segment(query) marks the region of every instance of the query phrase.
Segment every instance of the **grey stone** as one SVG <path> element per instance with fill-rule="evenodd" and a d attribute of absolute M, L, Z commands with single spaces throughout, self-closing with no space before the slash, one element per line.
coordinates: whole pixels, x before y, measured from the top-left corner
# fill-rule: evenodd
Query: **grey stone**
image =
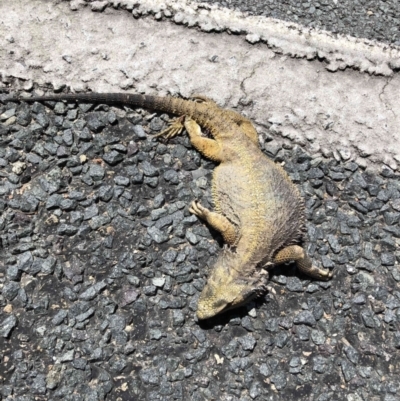
<path fill-rule="evenodd" d="M 120 305 L 123 307 L 131 304 L 137 300 L 140 294 L 139 293 L 139 292 L 133 289 L 128 287 L 124 287 L 121 292 L 122 293 L 121 298 Z"/>
<path fill-rule="evenodd" d="M 139 140 L 140 139 L 146 139 L 147 137 L 147 135 L 144 130 L 142 126 L 140 125 L 134 125 L 133 127 L 133 131 Z"/>
<path fill-rule="evenodd" d="M 353 303 L 358 305 L 362 305 L 366 304 L 367 300 L 365 294 L 360 293 L 362 294 L 357 294 L 353 299 Z"/>
<path fill-rule="evenodd" d="M 150 285 L 148 286 L 144 286 L 143 289 L 143 293 L 148 296 L 152 296 L 156 295 L 157 291 L 157 287 L 154 285 Z"/>
<path fill-rule="evenodd" d="M 265 377 L 267 377 L 271 376 L 272 372 L 269 367 L 266 363 L 262 363 L 259 368 L 260 373 Z"/>
<path fill-rule="evenodd" d="M 361 317 L 365 327 L 370 328 L 374 328 L 375 326 L 375 322 L 372 315 L 370 310 L 366 309 L 364 309 L 361 313 Z"/>
<path fill-rule="evenodd" d="M 102 156 L 103 160 L 109 164 L 109 165 L 113 166 L 121 162 L 124 158 L 122 154 L 114 150 L 109 151 L 111 152 L 106 153 Z"/>
<path fill-rule="evenodd" d="M 142 369 L 139 373 L 139 376 L 142 382 L 146 384 L 157 385 L 159 384 L 160 378 L 158 373 L 156 369 L 152 368 L 144 368 L 146 369 Z"/>
<path fill-rule="evenodd" d="M 96 230 L 100 227 L 107 224 L 111 221 L 110 217 L 109 217 L 105 215 L 100 215 L 102 216 L 96 216 L 90 219 L 89 224 L 89 225 L 92 230 Z"/>
<path fill-rule="evenodd" d="M 156 117 L 152 119 L 150 123 L 150 129 L 153 131 L 157 131 L 155 132 L 161 131 L 162 127 L 163 129 L 164 124 L 163 120 L 157 117 Z"/>
<path fill-rule="evenodd" d="M 95 313 L 95 309 L 93 308 L 89 308 L 87 311 L 76 316 L 75 315 L 75 319 L 79 322 L 82 322 L 88 319 Z"/>
<path fill-rule="evenodd" d="M 93 180 L 97 181 L 101 181 L 104 177 L 105 173 L 105 169 L 101 166 L 97 164 L 93 164 L 91 165 L 90 165 L 88 173 Z"/>
<path fill-rule="evenodd" d="M 21 277 L 22 272 L 17 265 L 13 265 L 8 267 L 6 273 L 6 277 L 10 280 L 15 281 L 19 281 Z"/>
<path fill-rule="evenodd" d="M 115 178 L 114 176 L 114 181 L 117 185 L 128 186 L 130 182 L 128 177 L 120 176 L 116 176 Z"/>
<path fill-rule="evenodd" d="M 181 327 L 185 322 L 185 318 L 184 313 L 180 310 L 173 310 L 172 312 L 173 326 L 176 327 Z"/>
<path fill-rule="evenodd" d="M 322 331 L 318 330 L 311 330 L 311 338 L 313 342 L 317 345 L 321 345 L 325 343 L 326 337 L 324 333 Z"/>
<path fill-rule="evenodd" d="M 52 209 L 56 208 L 60 206 L 60 204 L 64 199 L 61 195 L 57 194 L 51 194 L 47 200 L 46 205 L 46 209 Z"/>
<path fill-rule="evenodd" d="M 72 226 L 74 225 L 64 224 L 60 224 L 58 228 L 57 229 L 57 234 L 62 235 L 72 236 L 76 234 L 78 231 L 78 227 Z"/>
<path fill-rule="evenodd" d="M 339 253 L 341 249 L 341 247 L 340 245 L 337 237 L 333 235 L 328 235 L 327 238 L 329 244 L 332 250 L 335 254 Z"/>
<path fill-rule="evenodd" d="M 16 282 L 15 281 L 11 281 L 3 285 L 2 291 L 2 295 L 8 300 L 11 301 L 17 296 L 20 289 L 20 285 Z"/>
<path fill-rule="evenodd" d="M 72 365 L 75 369 L 84 370 L 86 370 L 85 369 L 87 365 L 87 361 L 85 359 L 81 358 L 76 358 L 72 361 Z"/>
<path fill-rule="evenodd" d="M 83 216 L 83 220 L 87 220 L 91 219 L 96 216 L 97 216 L 99 211 L 97 205 L 95 204 L 93 204 L 91 205 L 85 209 Z"/>
<path fill-rule="evenodd" d="M 186 238 L 189 242 L 191 245 L 195 245 L 199 243 L 200 240 L 199 239 L 194 233 L 188 230 L 187 232 L 186 230 Z"/>
<path fill-rule="evenodd" d="M 42 395 L 46 394 L 46 376 L 42 374 L 38 374 L 33 380 L 31 386 L 30 386 L 32 393 L 38 395 Z"/>
<path fill-rule="evenodd" d="M 144 161 L 141 165 L 140 167 L 146 177 L 155 177 L 159 175 L 159 172 L 157 168 L 152 165 L 147 161 Z"/>
<path fill-rule="evenodd" d="M 248 351 L 253 351 L 257 343 L 256 339 L 251 335 L 250 334 L 243 337 L 240 337 L 238 340 L 239 342 L 242 346 L 243 350 Z"/>
<path fill-rule="evenodd" d="M 67 310 L 61 309 L 54 316 L 51 321 L 53 325 L 57 326 L 61 324 L 67 316 L 68 314 Z"/>
<path fill-rule="evenodd" d="M 78 203 L 74 200 L 68 199 L 62 199 L 60 203 L 59 204 L 60 209 L 67 211 L 73 210 L 76 208 L 77 204 Z"/>
<path fill-rule="evenodd" d="M 251 318 L 249 316 L 245 316 L 241 321 L 241 323 L 242 327 L 246 329 L 247 331 L 252 332 L 254 331 L 254 327 Z"/>
<path fill-rule="evenodd" d="M 191 284 L 187 283 L 185 283 L 180 286 L 182 292 L 190 296 L 194 295 L 196 292 L 195 288 Z"/>
<path fill-rule="evenodd" d="M 158 244 L 164 243 L 164 242 L 168 241 L 169 237 L 168 233 L 163 232 L 154 226 L 147 228 L 147 232 L 152 239 Z"/>
<path fill-rule="evenodd" d="M 166 181 L 172 183 L 170 184 L 175 184 L 175 185 L 179 183 L 179 177 L 178 173 L 174 170 L 167 170 L 164 174 L 164 178 Z"/>
<path fill-rule="evenodd" d="M 383 266 L 394 266 L 396 259 L 395 260 L 395 255 L 392 253 L 387 253 L 385 252 L 381 254 L 381 262 Z"/>
<path fill-rule="evenodd" d="M 292 276 L 293 277 L 288 277 L 287 280 L 286 286 L 289 291 L 296 292 L 302 292 L 303 290 L 303 286 L 301 281 L 298 277 Z"/>
<path fill-rule="evenodd" d="M 299 324 L 303 324 L 312 327 L 316 325 L 316 321 L 311 311 L 306 310 L 301 312 L 296 315 L 293 321 L 296 325 Z"/>
<path fill-rule="evenodd" d="M 327 359 L 321 356 L 315 356 L 313 359 L 313 371 L 315 371 L 317 373 L 321 374 L 325 373 L 325 372 L 327 368 L 327 363 L 328 363 Z"/>
<path fill-rule="evenodd" d="M 253 381 L 251 385 L 249 390 L 249 394 L 252 399 L 257 399 L 263 392 L 263 386 L 257 381 Z"/>
<path fill-rule="evenodd" d="M 10 335 L 12 331 L 17 325 L 18 320 L 14 314 L 11 314 L 3 320 L 0 324 L 0 336 L 4 338 L 8 338 Z"/>
<path fill-rule="evenodd" d="M 275 386 L 277 390 L 282 390 L 286 387 L 287 383 L 287 378 L 284 372 L 283 371 L 279 371 L 274 373 L 273 373 L 271 377 L 270 378 L 271 381 Z"/>
<path fill-rule="evenodd" d="M 160 229 L 160 230 L 164 228 L 172 225 L 173 224 L 173 220 L 171 216 L 165 216 L 156 221 L 155 226 L 156 228 Z"/>
<path fill-rule="evenodd" d="M 98 193 L 99 193 L 99 198 L 104 202 L 109 202 L 113 196 L 114 192 L 114 188 L 112 186 L 108 185 L 103 185 L 105 186 L 101 186 Z"/>
<path fill-rule="evenodd" d="M 86 300 L 86 301 L 94 299 L 107 285 L 104 281 L 100 281 L 86 289 L 84 292 L 79 295 L 79 299 Z"/>
<path fill-rule="evenodd" d="M 163 277 L 156 277 L 158 278 L 153 278 L 152 281 L 153 285 L 159 288 L 162 288 L 164 286 L 166 279 Z"/>
<path fill-rule="evenodd" d="M 161 330 L 157 329 L 150 329 L 149 334 L 150 339 L 155 340 L 159 340 L 163 337 L 166 337 L 166 334 L 161 332 Z"/>
<path fill-rule="evenodd" d="M 275 343 L 278 348 L 283 348 L 289 341 L 289 335 L 285 332 L 279 332 L 275 338 Z"/>
<path fill-rule="evenodd" d="M 355 377 L 356 373 L 355 369 L 351 363 L 345 360 L 342 360 L 341 363 L 342 372 L 344 376 L 346 382 L 348 382 Z"/>

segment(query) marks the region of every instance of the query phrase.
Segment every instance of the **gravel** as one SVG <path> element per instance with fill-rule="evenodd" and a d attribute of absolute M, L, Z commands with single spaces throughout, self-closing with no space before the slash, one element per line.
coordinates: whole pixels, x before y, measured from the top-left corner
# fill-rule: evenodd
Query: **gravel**
<path fill-rule="evenodd" d="M 336 269 L 330 282 L 318 282 L 300 274 L 293 263 L 273 269 L 267 294 L 245 306 L 200 324 L 195 317 L 196 304 L 208 272 L 220 250 L 221 238 L 188 213 L 187 206 L 194 198 L 211 205 L 209 184 L 214 164 L 198 155 L 184 135 L 164 143 L 153 139 L 147 134 L 162 129 L 168 118 L 137 111 L 49 103 L 44 105 L 0 105 L 1 126 L 0 171 L 0 336 L 1 369 L 0 394 L 3 400 L 212 400 L 316 399 L 395 400 L 399 398 L 400 301 L 399 228 L 400 188 L 398 173 L 384 169 L 380 175 L 371 174 L 346 157 L 313 159 L 298 146 L 277 147 L 268 152 L 271 132 L 266 133 L 265 151 L 284 163 L 304 194 L 307 202 L 308 252 L 316 264 Z"/>
<path fill-rule="evenodd" d="M 362 38 L 374 39 L 378 41 L 400 45 L 400 9 L 398 0 L 381 0 L 349 1 L 325 0 L 314 2 L 299 2 L 295 0 L 282 1 L 238 0 L 217 1 L 213 0 L 201 0 L 202 3 L 218 4 L 224 7 L 237 9 L 252 15 L 256 15 L 270 17 L 300 24 L 309 27 L 316 27 L 336 33 Z M 345 155 L 345 149 L 340 153 Z"/>

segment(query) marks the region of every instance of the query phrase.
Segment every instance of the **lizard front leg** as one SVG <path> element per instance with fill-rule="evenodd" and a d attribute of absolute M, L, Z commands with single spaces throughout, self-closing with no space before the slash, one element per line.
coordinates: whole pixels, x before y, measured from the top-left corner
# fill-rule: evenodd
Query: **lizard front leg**
<path fill-rule="evenodd" d="M 294 245 L 281 249 L 275 256 L 273 260 L 274 263 L 279 264 L 294 260 L 296 262 L 298 267 L 300 271 L 311 277 L 322 280 L 326 280 L 332 277 L 333 273 L 328 269 L 319 268 L 312 265 L 312 261 L 306 253 L 303 248 L 297 245 Z"/>
<path fill-rule="evenodd" d="M 184 125 L 189 135 L 191 143 L 198 151 L 206 157 L 212 160 L 219 162 L 223 161 L 223 153 L 220 146 L 218 142 L 213 139 L 207 138 L 202 136 L 200 126 L 192 119 L 186 116 L 185 120 Z"/>
<path fill-rule="evenodd" d="M 216 230 L 220 232 L 224 239 L 226 243 L 230 245 L 234 245 L 236 241 L 238 236 L 237 231 L 234 225 L 224 216 L 218 213 L 212 211 L 202 206 L 199 202 L 193 201 L 189 209 L 190 212 L 205 220 L 208 224 Z"/>

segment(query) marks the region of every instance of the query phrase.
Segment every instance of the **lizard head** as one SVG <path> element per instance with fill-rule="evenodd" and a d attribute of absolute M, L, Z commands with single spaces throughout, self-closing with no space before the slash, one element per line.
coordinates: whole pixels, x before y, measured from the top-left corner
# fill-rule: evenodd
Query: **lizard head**
<path fill-rule="evenodd" d="M 216 263 L 199 298 L 197 310 L 197 315 L 198 319 L 202 320 L 210 318 L 218 314 L 240 306 L 248 302 L 257 296 L 265 290 L 265 283 L 268 277 L 268 272 L 259 270 L 254 272 L 251 277 L 243 277 L 239 268 L 235 268 L 235 263 L 238 258 L 233 258 L 230 251 L 226 251 L 221 254 Z"/>

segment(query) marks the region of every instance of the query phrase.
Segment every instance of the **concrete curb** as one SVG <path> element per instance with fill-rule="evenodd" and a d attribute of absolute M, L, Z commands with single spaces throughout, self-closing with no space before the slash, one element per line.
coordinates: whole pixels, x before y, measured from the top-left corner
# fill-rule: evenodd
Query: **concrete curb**
<path fill-rule="evenodd" d="M 382 162 L 395 171 L 400 161 L 399 118 L 397 107 L 400 79 L 396 72 L 400 67 L 400 51 L 396 47 L 365 40 L 339 36 L 316 30 L 305 29 L 297 25 L 261 17 L 246 17 L 243 13 L 185 1 L 93 1 L 77 0 L 59 3 L 37 0 L 27 3 L 17 0 L 10 4 L 0 4 L 3 20 L 0 30 L 0 71 L 4 93 L 12 83 L 12 88 L 30 90 L 34 87 L 46 85 L 57 91 L 66 86 L 73 90 L 118 91 L 122 90 L 186 96 L 202 92 L 224 106 L 237 109 L 255 122 L 259 130 L 261 143 L 272 138 L 268 145 L 297 143 L 314 155 L 357 161 L 360 165 L 381 168 Z"/>
<path fill-rule="evenodd" d="M 391 76 L 396 70 L 400 69 L 400 47 L 348 36 L 338 35 L 318 29 L 304 27 L 300 25 L 266 17 L 249 16 L 241 12 L 219 7 L 215 5 L 203 4 L 186 0 L 144 0 L 138 1 L 128 0 L 114 1 L 91 2 L 92 10 L 97 10 L 100 2 L 104 7 L 105 3 L 115 6 L 126 7 L 136 17 L 144 16 L 151 14 L 158 20 L 169 17 L 173 22 L 192 28 L 197 27 L 204 32 L 225 32 L 243 35 L 248 42 L 253 44 L 261 42 L 278 54 L 282 54 L 297 58 L 316 59 L 327 63 L 326 68 L 330 71 L 342 70 L 346 68 L 351 68 L 372 74 Z"/>

